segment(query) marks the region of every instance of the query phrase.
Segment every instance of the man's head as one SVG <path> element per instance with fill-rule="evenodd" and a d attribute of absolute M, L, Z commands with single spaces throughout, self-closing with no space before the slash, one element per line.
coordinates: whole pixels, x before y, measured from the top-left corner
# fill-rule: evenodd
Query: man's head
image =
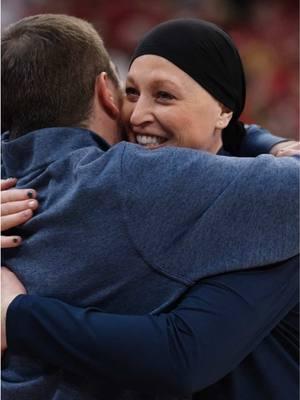
<path fill-rule="evenodd" d="M 9 130 L 13 138 L 34 130 L 48 127 L 63 126 L 74 126 L 94 129 L 97 133 L 101 132 L 108 141 L 113 142 L 112 136 L 116 133 L 117 126 L 119 99 L 119 82 L 113 66 L 102 40 L 92 25 L 85 21 L 71 16 L 50 14 L 45 14 L 25 18 L 7 28 L 3 33 L 1 42 L 2 46 L 1 66 L 2 90 L 2 129 Z M 109 132 L 103 132 L 107 128 Z"/>

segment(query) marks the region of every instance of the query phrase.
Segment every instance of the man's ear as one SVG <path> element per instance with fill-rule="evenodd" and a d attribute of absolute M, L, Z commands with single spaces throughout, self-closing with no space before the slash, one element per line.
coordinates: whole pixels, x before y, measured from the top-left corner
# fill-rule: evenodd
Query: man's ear
<path fill-rule="evenodd" d="M 231 111 L 226 107 L 221 104 L 221 110 L 220 115 L 219 115 L 217 120 L 216 127 L 220 129 L 223 129 L 227 127 L 229 123 L 232 118 L 233 114 L 233 112 Z"/>
<path fill-rule="evenodd" d="M 117 89 L 114 84 L 109 78 L 106 72 L 102 72 L 97 76 L 95 86 L 96 84 L 96 91 L 98 99 L 106 113 L 112 118 L 115 119 L 119 118 L 120 111 L 118 102 Z"/>

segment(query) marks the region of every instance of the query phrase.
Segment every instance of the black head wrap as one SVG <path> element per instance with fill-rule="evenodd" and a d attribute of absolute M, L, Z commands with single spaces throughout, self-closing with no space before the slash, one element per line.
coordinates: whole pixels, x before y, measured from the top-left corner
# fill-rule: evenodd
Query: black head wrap
<path fill-rule="evenodd" d="M 138 45 L 133 55 L 131 63 L 138 57 L 145 55 L 155 55 L 163 57 L 177 66 L 191 77 L 217 100 L 233 111 L 233 117 L 228 127 L 223 130 L 223 139 L 224 149 L 234 154 L 237 152 L 245 132 L 243 124 L 238 121 L 245 104 L 245 75 L 239 54 L 230 37 L 218 27 L 211 23 L 197 19 L 177 19 L 165 22 L 155 27 L 147 33 Z"/>

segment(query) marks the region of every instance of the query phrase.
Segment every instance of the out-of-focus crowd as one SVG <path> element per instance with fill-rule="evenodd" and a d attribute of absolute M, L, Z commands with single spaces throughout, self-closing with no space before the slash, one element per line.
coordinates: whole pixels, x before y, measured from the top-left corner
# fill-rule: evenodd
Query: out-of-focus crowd
<path fill-rule="evenodd" d="M 122 76 L 125 77 L 131 53 L 140 37 L 152 26 L 166 19 L 184 17 L 197 17 L 209 20 L 218 24 L 231 34 L 240 51 L 245 66 L 247 79 L 247 105 L 242 119 L 246 122 L 255 122 L 282 136 L 297 138 L 299 131 L 299 4 L 298 0 L 185 0 L 22 0 L 2 0 L 2 27 L 25 16 L 47 12 L 71 14 L 91 21 L 100 32 Z"/>

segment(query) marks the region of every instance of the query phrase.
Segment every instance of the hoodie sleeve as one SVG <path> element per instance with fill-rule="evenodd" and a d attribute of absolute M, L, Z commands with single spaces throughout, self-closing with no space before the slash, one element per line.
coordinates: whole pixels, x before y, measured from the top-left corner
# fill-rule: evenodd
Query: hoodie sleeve
<path fill-rule="evenodd" d="M 153 268 L 166 275 L 189 285 L 204 277 L 234 270 L 247 269 L 270 264 L 289 258 L 297 254 L 298 250 L 299 188 L 299 161 L 294 157 L 278 158 L 268 155 L 260 156 L 256 158 L 236 158 L 217 156 L 194 150 L 171 148 L 162 148 L 152 151 L 128 144 L 125 148 L 122 161 L 121 176 L 123 202 L 123 214 L 128 231 L 136 249 Z"/>

